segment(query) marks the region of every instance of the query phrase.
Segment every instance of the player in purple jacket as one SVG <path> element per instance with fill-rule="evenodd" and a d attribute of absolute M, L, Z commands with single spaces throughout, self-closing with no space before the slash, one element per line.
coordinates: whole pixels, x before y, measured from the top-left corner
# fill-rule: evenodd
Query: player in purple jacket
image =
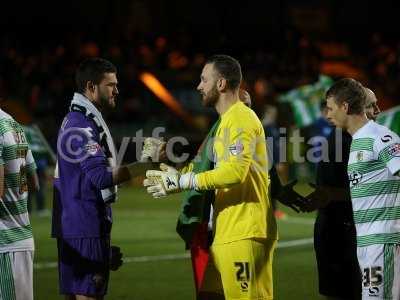
<path fill-rule="evenodd" d="M 118 94 L 116 68 L 111 62 L 98 58 L 90 58 L 81 63 L 76 73 L 77 93 L 74 94 L 69 111 L 64 120 L 59 131 L 57 145 L 57 165 L 55 173 L 52 236 L 57 237 L 60 293 L 66 295 L 66 299 L 102 299 L 107 291 L 109 270 L 118 269 L 122 262 L 119 247 L 110 247 L 110 237 L 112 222 L 111 203 L 115 201 L 117 194 L 117 185 L 141 173 L 141 169 L 146 169 L 147 163 L 134 163 L 119 167 L 116 163 L 116 150 L 107 125 L 102 116 L 102 112 L 115 107 L 115 99 Z"/>

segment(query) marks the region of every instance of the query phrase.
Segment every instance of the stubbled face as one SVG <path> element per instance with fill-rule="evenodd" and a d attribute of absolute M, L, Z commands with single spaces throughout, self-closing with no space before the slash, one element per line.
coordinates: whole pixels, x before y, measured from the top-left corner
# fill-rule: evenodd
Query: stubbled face
<path fill-rule="evenodd" d="M 337 127 L 341 128 L 346 129 L 347 119 L 348 118 L 347 111 L 347 107 L 344 103 L 340 104 L 339 102 L 339 104 L 335 101 L 334 97 L 327 98 L 326 113 L 326 119 Z"/>
<path fill-rule="evenodd" d="M 365 114 L 366 113 L 368 119 L 375 121 L 376 121 L 377 117 L 381 111 L 377 103 L 378 100 L 374 94 L 370 95 L 368 95 L 368 97 L 366 99 Z"/>
<path fill-rule="evenodd" d="M 203 69 L 200 78 L 201 79 L 197 89 L 202 96 L 202 101 L 203 105 L 207 107 L 214 106 L 217 102 L 220 96 L 220 93 L 217 88 L 217 83 L 219 76 L 217 72 L 214 68 L 214 64 L 206 64 Z"/>
<path fill-rule="evenodd" d="M 102 109 L 115 108 L 116 105 L 115 100 L 116 96 L 119 94 L 117 86 L 118 82 L 117 80 L 116 73 L 105 73 L 102 81 L 98 84 L 96 89 L 97 91 L 97 95 L 95 95 L 96 102 Z"/>

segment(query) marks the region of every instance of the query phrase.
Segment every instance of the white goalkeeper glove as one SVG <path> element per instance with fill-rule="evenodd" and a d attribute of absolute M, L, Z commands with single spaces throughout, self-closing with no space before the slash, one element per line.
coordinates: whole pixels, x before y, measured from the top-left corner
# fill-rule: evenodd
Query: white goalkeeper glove
<path fill-rule="evenodd" d="M 183 190 L 192 189 L 196 189 L 195 178 L 195 174 L 192 172 L 186 173 L 182 175 L 176 169 L 172 167 L 162 163 L 160 166 L 160 170 L 148 170 L 146 173 L 146 178 L 143 183 L 144 186 L 147 187 L 147 192 L 153 196 L 153 198 L 159 198 L 164 197 L 172 193 L 177 193 Z"/>
<path fill-rule="evenodd" d="M 143 148 L 140 159 L 141 162 L 150 162 L 148 161 L 156 162 L 162 159 L 163 159 L 163 155 L 165 155 L 165 147 L 166 143 L 161 139 L 159 139 L 151 137 L 147 137 L 146 139 L 145 137 Z"/>

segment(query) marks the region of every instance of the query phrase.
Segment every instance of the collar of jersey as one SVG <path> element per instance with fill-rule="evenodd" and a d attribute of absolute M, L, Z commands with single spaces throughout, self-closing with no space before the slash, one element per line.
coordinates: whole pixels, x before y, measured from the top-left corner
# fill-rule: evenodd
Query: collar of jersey
<path fill-rule="evenodd" d="M 242 103 L 240 100 L 238 101 L 229 107 L 229 108 L 226 112 L 221 115 L 221 119 L 224 118 L 230 114 L 235 108 L 239 106 L 240 103 Z"/>
<path fill-rule="evenodd" d="M 373 120 L 369 120 L 365 125 L 360 128 L 354 133 L 352 137 L 353 139 L 358 137 L 359 135 L 363 133 L 363 131 L 367 130 L 367 128 L 369 128 L 374 122 Z"/>

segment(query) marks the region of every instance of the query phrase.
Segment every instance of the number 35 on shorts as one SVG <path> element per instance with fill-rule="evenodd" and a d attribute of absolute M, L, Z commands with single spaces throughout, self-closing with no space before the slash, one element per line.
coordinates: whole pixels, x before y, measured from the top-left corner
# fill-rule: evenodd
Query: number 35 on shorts
<path fill-rule="evenodd" d="M 364 288 L 365 287 L 373 287 L 381 285 L 383 281 L 382 271 L 382 267 L 380 266 L 376 266 L 374 267 L 368 267 L 363 269 L 363 274 L 362 279 Z"/>
<path fill-rule="evenodd" d="M 379 297 L 383 291 L 380 289 L 382 289 L 381 285 L 383 282 L 383 271 L 381 266 L 375 266 L 371 267 L 367 267 L 363 269 L 362 279 L 363 289 L 367 289 L 367 293 L 369 297 Z"/>

